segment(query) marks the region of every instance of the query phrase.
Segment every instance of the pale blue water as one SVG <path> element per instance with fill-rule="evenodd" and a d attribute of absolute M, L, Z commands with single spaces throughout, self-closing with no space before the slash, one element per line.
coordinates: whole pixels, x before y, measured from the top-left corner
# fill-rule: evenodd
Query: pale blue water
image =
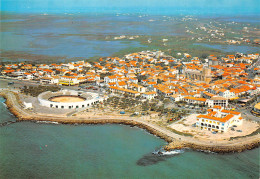
<path fill-rule="evenodd" d="M 0 36 L 1 40 L 0 47 L 1 50 L 10 51 L 18 51 L 41 55 L 60 56 L 64 56 L 69 58 L 74 57 L 82 57 L 87 58 L 95 56 L 109 56 L 116 52 L 129 47 L 133 48 L 140 47 L 145 47 L 138 42 L 130 40 L 116 40 L 118 41 L 105 40 L 106 37 L 112 37 L 123 35 L 133 36 L 136 35 L 174 35 L 178 34 L 174 28 L 175 22 L 166 22 L 162 21 L 162 17 L 155 16 L 151 17 L 140 17 L 136 15 L 119 16 L 113 15 L 75 15 L 71 16 L 67 15 L 31 15 L 25 14 L 21 16 L 14 14 L 7 17 L 12 19 L 2 19 L 0 23 L 4 28 L 1 29 Z M 158 20 L 155 22 L 149 22 L 150 19 Z"/>
<path fill-rule="evenodd" d="M 175 20 L 180 15 L 174 16 L 151 15 L 123 14 L 118 15 L 114 14 L 75 14 L 71 15 L 67 14 L 51 14 L 47 15 L 39 14 L 17 14 L 13 13 L 6 16 L 1 17 L 0 26 L 1 24 L 0 39 L 0 50 L 7 51 L 12 51 L 32 54 L 64 57 L 64 59 L 75 57 L 79 57 L 88 58 L 96 56 L 110 56 L 119 51 L 129 48 L 138 49 L 145 46 L 138 41 L 126 40 L 128 39 L 112 41 L 113 37 L 123 35 L 133 36 L 138 35 L 145 35 L 152 38 L 154 36 L 169 36 L 184 35 L 184 32 L 179 29 L 180 22 Z M 247 53 L 259 52 L 259 47 L 228 45 L 219 45 L 201 44 L 199 45 L 221 50 L 225 52 L 238 52 L 236 51 Z M 257 20 L 257 17 L 247 16 L 241 18 L 245 22 L 250 22 L 253 20 Z M 217 18 L 213 16 L 215 19 L 231 21 L 237 19 L 241 19 L 238 17 L 233 17 Z M 208 16 L 203 15 L 199 18 L 208 18 Z M 107 41 L 106 37 L 111 37 Z"/>
<path fill-rule="evenodd" d="M 120 40 L 114 41 L 108 40 L 104 40 L 106 36 L 111 36 L 130 35 L 135 35 L 168 32 L 161 27 L 161 28 L 152 29 L 157 24 L 150 25 L 146 19 L 146 24 L 143 24 L 144 19 L 140 20 L 131 16 L 127 17 L 118 17 L 114 15 L 103 15 L 99 16 L 93 15 L 86 15 L 82 16 L 78 15 L 74 16 L 64 15 L 50 15 L 46 16 L 40 15 L 24 15 L 22 16 L 14 15 L 9 17 L 10 19 L 2 19 L 0 23 L 3 28 L 1 28 L 0 37 L 1 41 L 0 46 L 0 50 L 9 51 L 14 51 L 23 52 L 40 55 L 59 56 L 63 56 L 67 58 L 78 57 L 82 57 L 87 58 L 95 56 L 109 56 L 116 52 L 129 47 L 135 48 L 138 47 L 144 47 L 139 42 L 128 40 Z M 174 34 L 173 30 L 170 34 Z"/>
<path fill-rule="evenodd" d="M 260 52 L 260 48 L 259 47 L 255 47 L 243 45 L 217 45 L 201 43 L 195 43 L 192 45 L 197 45 L 210 48 L 220 50 L 226 52 L 234 53 L 238 52 L 243 53 L 251 53 Z"/>
<path fill-rule="evenodd" d="M 156 148 L 166 144 L 164 141 L 137 128 L 130 128 L 129 126 L 115 125 L 78 125 L 80 126 L 68 125 L 42 124 L 30 122 L 20 122 L 1 127 L 0 128 L 0 178 L 258 178 L 259 164 L 259 149 L 256 149 L 237 154 L 220 155 L 216 154 L 209 154 L 188 150 L 181 154 L 170 156 L 158 157 L 151 154 Z M 3 104 L 4 100 L 1 98 L 0 109 L 1 114 L 0 121 L 2 122 L 16 119 L 10 114 Z"/>

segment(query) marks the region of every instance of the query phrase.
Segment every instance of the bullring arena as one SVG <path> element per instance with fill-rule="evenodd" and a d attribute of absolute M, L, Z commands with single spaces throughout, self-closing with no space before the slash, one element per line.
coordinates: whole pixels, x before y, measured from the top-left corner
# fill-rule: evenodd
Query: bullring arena
<path fill-rule="evenodd" d="M 63 91 L 53 92 L 49 91 L 41 93 L 38 97 L 38 100 L 41 105 L 47 107 L 51 108 L 64 109 L 71 109 L 84 108 L 92 106 L 92 105 L 97 103 L 103 101 L 103 98 L 100 98 L 97 93 L 92 93 L 80 91 L 66 90 L 61 90 Z"/>

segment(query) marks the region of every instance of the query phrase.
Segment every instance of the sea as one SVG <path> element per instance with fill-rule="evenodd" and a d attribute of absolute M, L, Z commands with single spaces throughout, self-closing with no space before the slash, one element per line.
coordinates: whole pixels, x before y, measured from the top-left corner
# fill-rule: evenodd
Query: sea
<path fill-rule="evenodd" d="M 0 53 L 19 54 L 19 60 L 25 60 L 22 54 L 26 54 L 46 56 L 45 59 L 58 57 L 55 62 L 63 62 L 68 59 L 77 58 L 106 57 L 127 49 L 135 49 L 137 50 L 144 49 L 148 46 L 138 40 L 134 40 L 124 39 L 114 40 L 114 38 L 124 35 L 129 36 L 146 36 L 145 42 L 150 38 L 161 36 L 163 38 L 185 35 L 183 24 L 180 20 L 184 15 L 170 15 L 126 14 L 122 13 L 98 14 L 77 14 L 79 13 L 53 14 L 44 13 L 32 14 L 7 13 L 1 12 L 0 23 L 1 28 L 0 33 Z M 220 50 L 231 53 L 237 52 L 250 53 L 259 52 L 259 47 L 237 45 L 231 47 L 216 45 L 199 44 L 199 45 L 216 50 Z M 254 24 L 259 24 L 259 16 L 232 17 L 211 17 L 214 19 L 229 22 L 237 22 L 244 23 L 244 26 L 249 26 L 246 22 Z M 0 61 L 10 61 L 9 57 L 1 57 Z M 209 17 L 205 15 L 198 18 L 208 18 Z M 191 44 L 196 48 L 198 44 Z M 154 51 L 153 47 L 148 47 Z M 197 18 L 197 16 L 192 17 Z"/>
<path fill-rule="evenodd" d="M 0 98 L 0 123 L 5 125 L 0 127 L 0 179 L 18 178 L 20 179 L 27 178 L 90 178 L 149 178 L 229 178 L 259 178 L 259 148 L 240 153 L 228 154 L 220 154 L 197 151 L 188 149 L 176 151 L 171 155 L 157 155 L 151 154 L 155 151 L 166 145 L 165 141 L 148 133 L 144 130 L 134 127 L 119 125 L 70 125 L 32 122 L 22 122 L 10 123 L 10 121 L 16 121 L 16 118 L 9 112 L 4 103 L 4 98 Z"/>

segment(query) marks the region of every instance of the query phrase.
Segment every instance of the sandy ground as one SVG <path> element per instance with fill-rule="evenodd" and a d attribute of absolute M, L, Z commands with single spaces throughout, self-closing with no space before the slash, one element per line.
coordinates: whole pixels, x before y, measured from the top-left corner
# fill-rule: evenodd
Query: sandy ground
<path fill-rule="evenodd" d="M 60 97 L 55 97 L 50 100 L 50 101 L 57 102 L 63 102 L 67 103 L 76 102 L 80 102 L 85 101 L 85 100 L 79 97 L 72 97 L 58 96 Z"/>
<path fill-rule="evenodd" d="M 192 114 L 183 120 L 178 122 L 176 122 L 170 125 L 169 126 L 174 129 L 179 131 L 193 134 L 196 138 L 215 140 L 226 140 L 230 138 L 231 137 L 243 136 L 248 135 L 255 131 L 259 128 L 259 124 L 250 121 L 244 120 L 242 125 L 240 126 L 235 127 L 235 131 L 233 131 L 229 128 L 227 132 L 222 133 L 212 134 L 212 132 L 207 130 L 202 130 L 198 128 L 194 127 L 192 127 L 192 124 L 196 123 L 196 116 L 199 114 Z M 242 132 L 237 132 L 237 130 L 242 130 Z"/>

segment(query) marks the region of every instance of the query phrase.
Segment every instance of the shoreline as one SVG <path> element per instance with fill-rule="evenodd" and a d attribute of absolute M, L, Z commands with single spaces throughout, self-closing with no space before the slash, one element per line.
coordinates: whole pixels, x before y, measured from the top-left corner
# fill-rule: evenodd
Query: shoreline
<path fill-rule="evenodd" d="M 256 148 L 260 146 L 260 134 L 255 135 L 237 139 L 230 141 L 225 141 L 221 143 L 214 143 L 211 141 L 202 141 L 196 138 L 180 135 L 172 132 L 166 129 L 161 127 L 139 119 L 133 118 L 129 119 L 129 116 L 127 119 L 119 118 L 114 117 L 110 119 L 104 117 L 87 119 L 87 118 L 70 117 L 48 116 L 39 114 L 38 113 L 36 117 L 35 114 L 30 114 L 30 112 L 24 110 L 20 105 L 17 98 L 17 94 L 9 91 L 1 91 L 0 96 L 6 99 L 5 103 L 10 112 L 17 118 L 17 121 L 42 121 L 57 122 L 63 124 L 120 124 L 132 126 L 135 126 L 139 128 L 144 129 L 148 132 L 166 141 L 169 144 L 163 147 L 166 150 L 172 150 L 176 149 L 189 148 L 194 150 L 215 152 L 216 153 L 230 153 L 241 152 L 246 150 L 250 150 Z"/>

